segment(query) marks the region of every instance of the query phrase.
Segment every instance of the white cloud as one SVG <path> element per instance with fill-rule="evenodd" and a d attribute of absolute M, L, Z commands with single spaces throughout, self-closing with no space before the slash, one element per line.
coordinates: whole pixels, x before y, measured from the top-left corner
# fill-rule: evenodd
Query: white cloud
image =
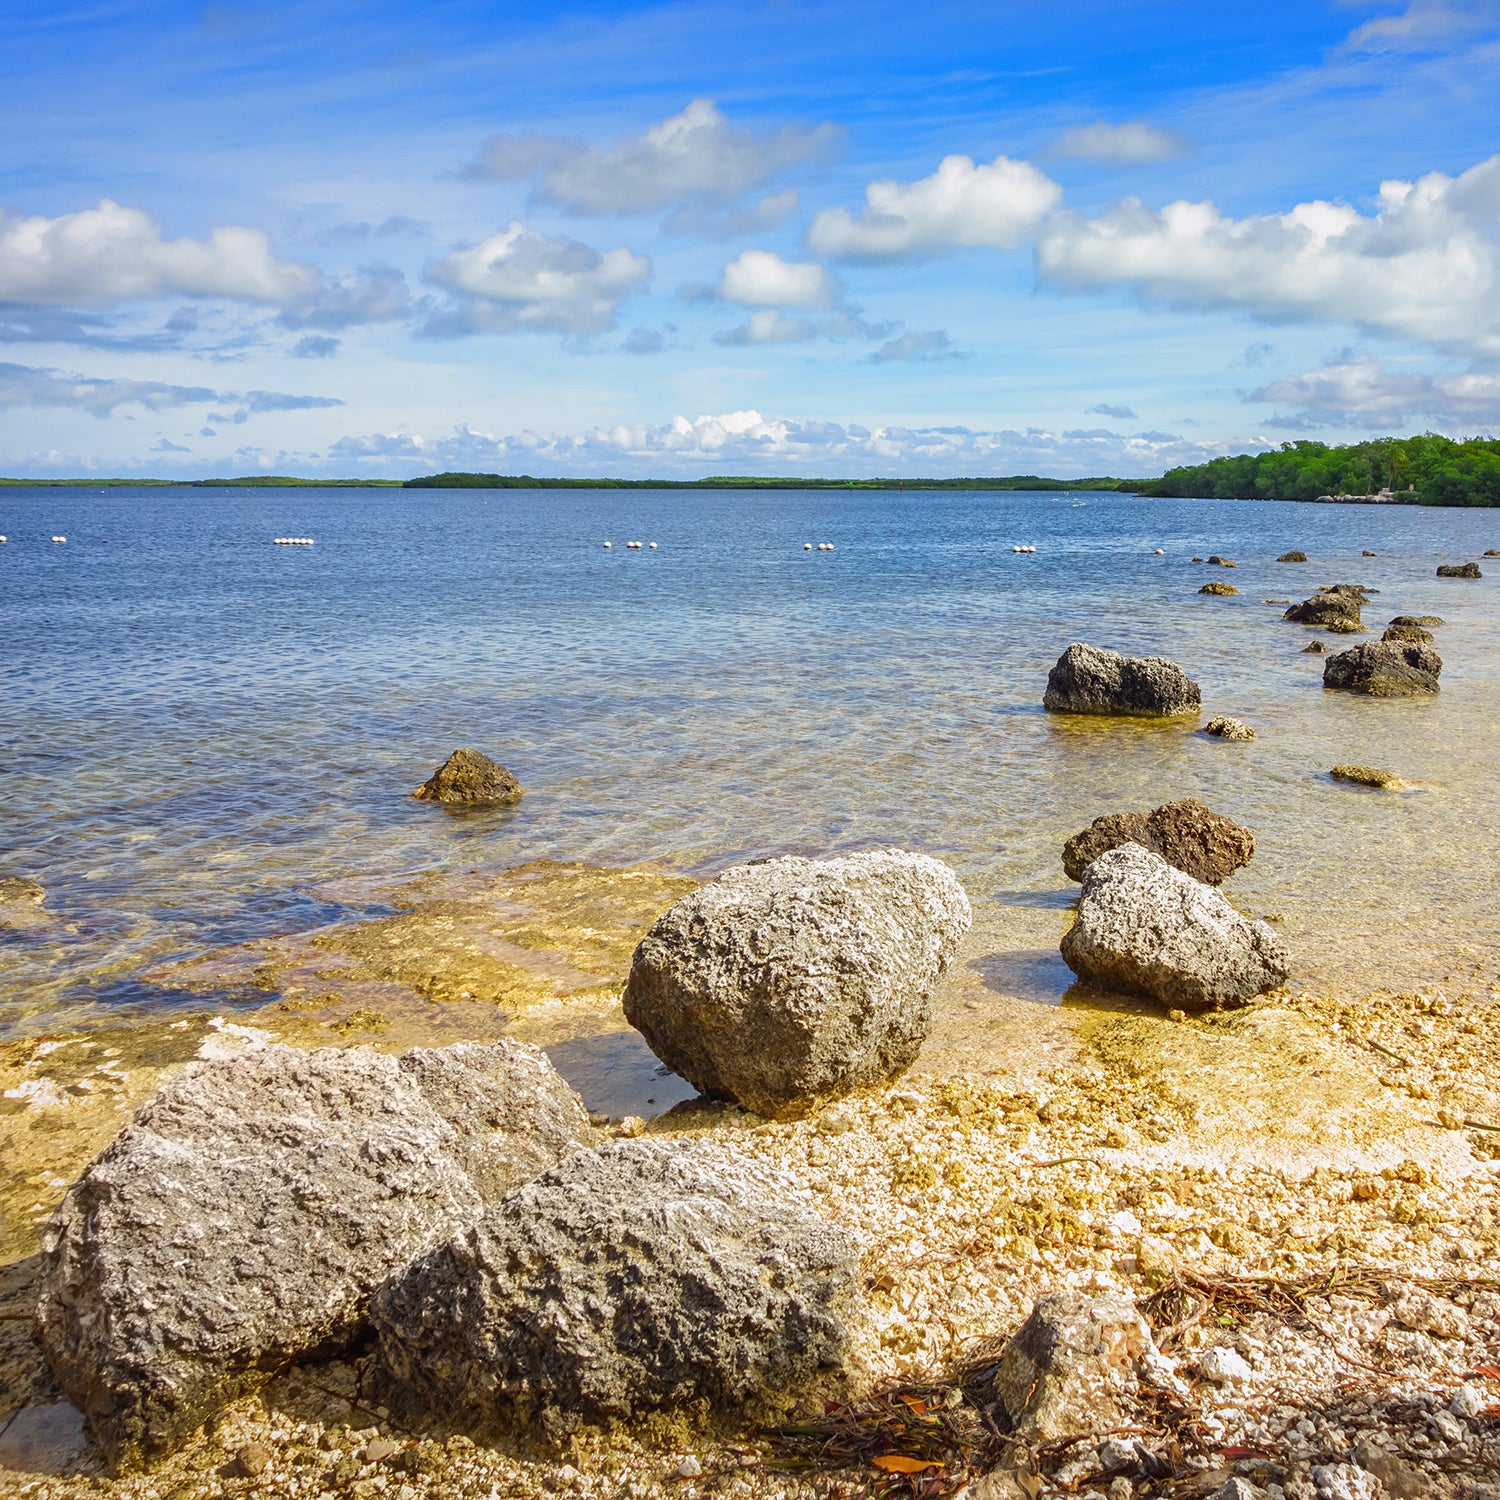
<path fill-rule="evenodd" d="M 837 290 L 827 272 L 815 263 L 789 262 L 773 252 L 748 248 L 725 266 L 717 292 L 726 301 L 746 306 L 810 309 L 828 307 L 836 300 Z"/>
<path fill-rule="evenodd" d="M 950 337 L 944 329 L 908 333 L 889 340 L 870 356 L 870 362 L 876 364 L 900 361 L 913 361 L 928 362 L 941 360 L 967 358 L 968 354 L 953 347 Z"/>
<path fill-rule="evenodd" d="M 1341 50 L 1353 53 L 1400 53 L 1439 49 L 1466 35 L 1494 24 L 1495 8 L 1492 0 L 1472 0 L 1468 3 L 1455 3 L 1451 0 L 1414 0 L 1402 13 L 1374 18 L 1356 28 L 1346 40 Z"/>
<path fill-rule="evenodd" d="M 745 208 L 716 209 L 697 202 L 680 206 L 663 220 L 662 227 L 667 232 L 689 234 L 712 239 L 726 239 L 759 234 L 778 227 L 787 221 L 800 207 L 800 195 L 793 187 L 766 196 Z"/>
<path fill-rule="evenodd" d="M 1496 284 L 1500 234 L 1500 160 L 1497 155 L 1455 178 L 1436 171 L 1412 182 L 1382 182 L 1375 213 L 1366 216 L 1347 204 L 1319 200 L 1297 205 L 1288 213 L 1229 219 L 1208 202 L 1176 202 L 1157 213 L 1130 199 L 1092 221 L 1067 211 L 1053 216 L 1038 242 L 1038 270 L 1043 282 L 1070 292 L 1130 285 L 1144 298 L 1186 308 L 1237 308 L 1274 321 L 1348 323 L 1449 349 L 1500 353 L 1500 284 Z"/>
<path fill-rule="evenodd" d="M 766 308 L 753 312 L 746 323 L 713 335 L 714 341 L 720 345 L 733 346 L 796 343 L 810 340 L 818 336 L 818 324 L 812 319 L 789 318 L 778 309 Z"/>
<path fill-rule="evenodd" d="M 187 387 L 152 381 L 98 378 L 67 374 L 51 369 L 13 364 L 0 364 L 0 408 L 29 407 L 69 408 L 104 418 L 123 406 L 136 405 L 155 412 L 191 405 L 211 404 L 236 406 L 239 410 L 218 420 L 243 421 L 249 416 L 266 412 L 335 407 L 345 404 L 337 399 L 264 391 L 222 392 L 206 387 Z"/>
<path fill-rule="evenodd" d="M 165 239 L 161 226 L 144 212 L 103 199 L 97 207 L 52 218 L 0 214 L 0 301 L 39 305 L 102 308 L 125 302 L 186 295 L 280 304 L 307 293 L 317 280 L 313 267 L 276 258 L 263 231 L 234 225 L 214 228 L 206 240 Z"/>
<path fill-rule="evenodd" d="M 1057 157 L 1092 160 L 1111 165 L 1125 165 L 1166 161 L 1180 157 L 1184 151 L 1184 141 L 1173 133 L 1141 121 L 1117 124 L 1102 121 L 1063 130 L 1050 145 L 1049 154 Z"/>
<path fill-rule="evenodd" d="M 510 332 L 523 329 L 592 334 L 612 328 L 619 302 L 643 288 L 651 273 L 651 261 L 622 247 L 602 252 L 565 237 L 545 236 L 514 221 L 504 230 L 473 245 L 457 247 L 428 268 L 429 280 L 470 300 L 458 308 L 433 316 L 427 331 L 441 336 L 476 331 Z"/>
<path fill-rule="evenodd" d="M 1029 163 L 998 156 L 990 164 L 977 164 L 968 156 L 949 155 L 929 177 L 905 184 L 889 179 L 870 183 L 866 190 L 866 205 L 858 220 L 842 207 L 823 210 L 814 219 L 807 238 L 812 249 L 819 254 L 855 259 L 878 260 L 940 252 L 958 246 L 1012 248 L 1024 241 L 1061 199 L 1061 187 Z"/>
<path fill-rule="evenodd" d="M 699 98 L 680 113 L 636 136 L 624 137 L 605 147 L 549 136 L 492 135 L 483 143 L 479 160 L 470 168 L 470 176 L 498 181 L 538 177 L 537 197 L 583 215 L 649 212 L 692 200 L 728 201 L 762 185 L 790 167 L 831 158 L 840 146 L 843 134 L 830 123 L 812 127 L 791 124 L 764 135 L 733 128 L 711 99 Z"/>
<path fill-rule="evenodd" d="M 1433 375 L 1390 370 L 1378 359 L 1361 357 L 1270 383 L 1248 393 L 1247 402 L 1285 404 L 1298 409 L 1290 418 L 1279 418 L 1277 424 L 1305 428 L 1317 425 L 1394 429 L 1421 417 L 1451 428 L 1500 426 L 1500 375 L 1478 372 Z"/>
<path fill-rule="evenodd" d="M 1086 409 L 1087 414 L 1101 415 L 1117 420 L 1137 420 L 1137 413 L 1128 406 L 1104 403 L 1100 403 Z"/>
<path fill-rule="evenodd" d="M 323 277 L 296 297 L 281 312 L 278 321 L 287 328 L 310 328 L 339 331 L 358 325 L 402 320 L 411 316 L 415 308 L 404 274 L 395 267 L 376 265 L 362 268 L 353 275 L 329 278 Z"/>

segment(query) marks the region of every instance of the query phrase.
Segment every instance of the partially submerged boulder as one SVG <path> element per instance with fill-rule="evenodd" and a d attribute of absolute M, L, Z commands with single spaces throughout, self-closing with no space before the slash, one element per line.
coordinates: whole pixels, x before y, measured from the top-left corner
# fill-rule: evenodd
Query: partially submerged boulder
<path fill-rule="evenodd" d="M 1283 620 L 1330 628 L 1337 625 L 1360 628 L 1362 596 L 1351 592 L 1330 591 L 1317 593 L 1298 604 L 1294 604 L 1284 612 Z"/>
<path fill-rule="evenodd" d="M 1255 732 L 1253 728 L 1237 718 L 1225 716 L 1216 716 L 1207 723 L 1204 732 L 1210 736 L 1232 741 L 1251 741 L 1255 739 Z"/>
<path fill-rule="evenodd" d="M 438 770 L 412 793 L 415 798 L 453 805 L 506 805 L 521 800 L 523 789 L 518 779 L 507 769 L 476 749 L 464 748 L 453 752 Z"/>
<path fill-rule="evenodd" d="M 1205 561 L 1211 565 L 1217 565 L 1222 567 L 1233 568 L 1237 566 L 1234 561 L 1216 554 L 1212 554 Z"/>
<path fill-rule="evenodd" d="M 770 1118 L 795 1118 L 853 1090 L 889 1082 L 912 1063 L 931 1026 L 930 996 L 971 922 L 970 902 L 950 868 L 924 855 L 885 850 L 819 860 L 789 857 L 728 869 L 716 880 L 682 898 L 654 924 L 636 950 L 624 996 L 625 1015 L 665 1064 L 710 1097 L 732 1099 Z"/>
<path fill-rule="evenodd" d="M 1443 564 L 1438 566 L 1436 570 L 1436 576 L 1444 578 L 1480 579 L 1483 575 L 1477 563 L 1471 561 L 1461 564 Z"/>
<path fill-rule="evenodd" d="M 1436 640 L 1433 634 L 1423 626 L 1402 623 L 1389 625 L 1381 636 L 1383 642 L 1399 644 L 1411 642 L 1430 645 Z"/>
<path fill-rule="evenodd" d="M 1174 663 L 1162 657 L 1135 658 L 1082 643 L 1071 643 L 1051 670 L 1043 700 L 1045 708 L 1052 712 L 1103 715 L 1166 717 L 1196 714 L 1201 710 L 1201 689 Z"/>
<path fill-rule="evenodd" d="M 708 1141 L 667 1144 L 619 1140 L 576 1156 L 513 1193 L 476 1223 L 424 1255 L 381 1289 L 373 1304 L 381 1382 L 388 1399 L 409 1411 L 439 1412 L 445 1421 L 482 1433 L 526 1423 L 558 1438 L 580 1421 L 630 1420 L 654 1411 L 699 1405 L 740 1411 L 841 1365 L 859 1308 L 858 1243 L 852 1233 L 824 1222 L 807 1194 L 774 1168 Z"/>
<path fill-rule="evenodd" d="M 1313 640 L 1302 648 L 1302 654 L 1327 654 L 1329 649 L 1326 643 L 1319 640 Z"/>
<path fill-rule="evenodd" d="M 1254 833 L 1193 799 L 1183 799 L 1155 809 L 1151 814 L 1131 813 L 1105 815 L 1074 836 L 1063 847 L 1063 867 L 1070 880 L 1083 880 L 1085 868 L 1102 854 L 1131 842 L 1149 850 L 1176 868 L 1208 884 L 1217 885 L 1250 862 L 1255 850 Z"/>
<path fill-rule="evenodd" d="M 1430 647 L 1417 643 L 1365 643 L 1330 657 L 1324 668 L 1324 688 L 1345 690 L 1376 697 L 1405 697 L 1435 694 L 1439 691 L 1438 677 L 1442 668 L 1441 658 Z"/>
<path fill-rule="evenodd" d="M 1355 764 L 1341 764 L 1333 767 L 1330 772 L 1332 779 L 1379 789 L 1401 789 L 1405 784 L 1395 773 L 1379 768 Z"/>
<path fill-rule="evenodd" d="M 1307 554 L 1300 550 L 1291 550 L 1279 556 L 1276 561 L 1280 563 L 1304 563 L 1309 560 Z"/>
<path fill-rule="evenodd" d="M 1238 595 L 1240 591 L 1233 585 L 1222 582 L 1213 582 L 1204 585 L 1198 590 L 1199 594 L 1217 596 L 1229 596 Z"/>
<path fill-rule="evenodd" d="M 1078 977 L 1105 989 L 1155 998 L 1168 1008 L 1200 1010 L 1243 1003 L 1283 982 L 1290 972 L 1288 954 L 1269 925 L 1243 917 L 1219 892 L 1181 872 L 1138 844 L 1127 844 L 1100 856 L 1085 870 L 1076 921 L 1060 943 L 1063 958 Z"/>
<path fill-rule="evenodd" d="M 390 1057 L 366 1049 L 305 1051 L 277 1044 L 189 1068 L 150 1100 L 69 1191 L 47 1231 L 35 1330 L 54 1374 L 115 1466 L 128 1469 L 151 1461 L 185 1440 L 214 1412 L 301 1355 L 340 1344 L 360 1329 L 373 1287 L 397 1267 L 478 1217 L 487 1198 L 591 1142 L 584 1107 L 537 1048 L 506 1042 Z"/>
<path fill-rule="evenodd" d="M 1443 618 L 1432 615 L 1403 615 L 1394 616 L 1390 622 L 1390 626 L 1414 626 L 1427 628 L 1440 626 L 1444 624 Z"/>
<path fill-rule="evenodd" d="M 25 877 L 0 876 L 0 905 L 40 905 L 45 898 L 45 891 L 42 885 Z"/>

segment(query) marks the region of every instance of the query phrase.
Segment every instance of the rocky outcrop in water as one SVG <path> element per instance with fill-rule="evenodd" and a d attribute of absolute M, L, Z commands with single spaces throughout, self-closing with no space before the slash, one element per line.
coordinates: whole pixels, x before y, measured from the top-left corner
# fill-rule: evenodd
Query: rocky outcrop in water
<path fill-rule="evenodd" d="M 635 1418 L 657 1410 L 699 1406 L 738 1411 L 841 1364 L 859 1307 L 858 1242 L 819 1218 L 808 1195 L 772 1168 L 712 1142 L 617 1141 L 570 1159 L 494 1205 L 479 1222 L 421 1257 L 380 1291 L 372 1307 L 383 1384 L 393 1403 L 480 1431 L 528 1423 L 556 1439 L 583 1421 Z"/>
<path fill-rule="evenodd" d="M 1299 550 L 1292 550 L 1279 556 L 1276 561 L 1280 563 L 1304 563 L 1309 560 L 1307 554 Z"/>
<path fill-rule="evenodd" d="M 1345 690 L 1375 697 L 1408 697 L 1434 694 L 1439 691 L 1438 677 L 1442 667 L 1441 657 L 1430 647 L 1417 643 L 1380 643 L 1364 644 L 1330 657 L 1324 668 L 1324 687 L 1330 689 Z"/>
<path fill-rule="evenodd" d="M 45 890 L 39 883 L 22 877 L 0 876 L 0 905 L 36 906 L 41 904 L 45 897 Z"/>
<path fill-rule="evenodd" d="M 1227 596 L 1238 595 L 1240 591 L 1233 585 L 1221 582 L 1213 582 L 1202 586 L 1198 591 L 1198 594 L 1220 596 Z"/>
<path fill-rule="evenodd" d="M 1101 988 L 1154 998 L 1167 1007 L 1194 1011 L 1243 1003 L 1283 982 L 1290 972 L 1288 956 L 1279 938 L 1267 924 L 1244 918 L 1219 892 L 1176 869 L 1156 855 L 1133 843 L 1101 855 L 1085 870 L 1076 921 L 1061 942 L 1062 957 L 1077 976 Z"/>
<path fill-rule="evenodd" d="M 1391 626 L 1414 626 L 1427 628 L 1443 626 L 1444 622 L 1442 618 L 1432 615 L 1398 615 L 1389 622 Z"/>
<path fill-rule="evenodd" d="M 624 996 L 625 1015 L 666 1065 L 711 1097 L 732 1099 L 763 1115 L 780 1119 L 805 1114 L 825 1100 L 888 1081 L 911 1065 L 931 1025 L 930 995 L 972 919 L 963 888 L 948 866 L 923 855 L 887 850 L 820 860 L 784 858 L 734 868 L 679 901 L 655 923 L 636 950 Z"/>
<path fill-rule="evenodd" d="M 1414 624 L 1394 624 L 1387 627 L 1381 638 L 1383 642 L 1396 644 L 1411 643 L 1430 645 L 1436 640 L 1432 633 L 1424 627 Z"/>
<path fill-rule="evenodd" d="M 1237 566 L 1236 562 L 1220 555 L 1214 554 L 1207 557 L 1206 562 L 1210 565 L 1215 565 L 1223 567 L 1232 568 Z"/>
<path fill-rule="evenodd" d="M 1350 593 L 1332 592 L 1315 594 L 1299 604 L 1294 604 L 1284 612 L 1283 620 L 1329 628 L 1340 626 L 1351 626 L 1356 629 L 1361 628 L 1361 597 Z"/>
<path fill-rule="evenodd" d="M 1436 570 L 1436 576 L 1444 578 L 1480 579 L 1483 575 L 1477 563 L 1471 562 L 1460 564 L 1447 564 L 1439 565 Z"/>
<path fill-rule="evenodd" d="M 1255 739 L 1255 732 L 1253 728 L 1237 718 L 1225 716 L 1216 716 L 1208 722 L 1204 729 L 1205 733 L 1210 736 L 1231 741 L 1251 741 Z"/>
<path fill-rule="evenodd" d="M 1325 642 L 1315 640 L 1310 642 L 1302 648 L 1302 654 L 1327 654 L 1329 649 Z"/>
<path fill-rule="evenodd" d="M 1045 708 L 1053 712 L 1121 716 L 1168 717 L 1196 714 L 1201 710 L 1201 689 L 1174 663 L 1162 657 L 1134 658 L 1083 643 L 1071 643 L 1051 670 L 1043 700 Z"/>
<path fill-rule="evenodd" d="M 1193 799 L 1184 799 L 1158 808 L 1148 814 L 1134 813 L 1112 814 L 1097 819 L 1065 844 L 1062 857 L 1064 870 L 1070 879 L 1082 881 L 1086 868 L 1104 853 L 1128 843 L 1142 846 L 1195 879 L 1215 886 L 1249 863 L 1255 851 L 1255 837 L 1250 831 Z"/>
<path fill-rule="evenodd" d="M 435 801 L 450 805 L 508 805 L 519 801 L 523 794 L 521 783 L 510 771 L 476 749 L 464 748 L 455 751 L 433 775 L 416 789 L 413 796 L 419 800 Z"/>
<path fill-rule="evenodd" d="M 70 1190 L 47 1231 L 36 1324 L 39 1341 L 61 1386 L 86 1417 L 108 1460 L 124 1469 L 148 1462 L 185 1440 L 222 1405 L 260 1384 L 281 1365 L 349 1338 L 363 1323 L 370 1291 L 390 1272 L 479 1216 L 489 1192 L 512 1185 L 591 1141 L 583 1107 L 536 1048 L 505 1042 L 395 1058 L 362 1049 L 306 1052 L 277 1044 L 192 1068 L 158 1092 Z"/>
<path fill-rule="evenodd" d="M 1355 764 L 1341 764 L 1333 767 L 1330 772 L 1331 777 L 1336 780 L 1378 789 L 1400 789 L 1406 784 L 1394 773 L 1379 768 Z"/>

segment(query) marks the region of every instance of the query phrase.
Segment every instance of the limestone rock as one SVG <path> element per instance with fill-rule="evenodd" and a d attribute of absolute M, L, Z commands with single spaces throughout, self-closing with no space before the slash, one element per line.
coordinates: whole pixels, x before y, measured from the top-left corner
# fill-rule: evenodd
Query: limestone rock
<path fill-rule="evenodd" d="M 379 1290 L 373 1306 L 382 1384 L 390 1399 L 408 1409 L 433 1411 L 479 1432 L 527 1422 L 557 1436 L 570 1422 L 624 1419 L 700 1402 L 735 1410 L 841 1364 L 859 1297 L 857 1241 L 821 1219 L 806 1194 L 773 1168 L 708 1141 L 669 1144 L 615 1140 L 571 1159 L 492 1206 L 481 1220 L 423 1256 Z"/>
<path fill-rule="evenodd" d="M 1215 886 L 1249 863 L 1256 847 L 1253 833 L 1191 798 L 1163 805 L 1149 814 L 1132 813 L 1105 815 L 1068 841 L 1063 850 L 1063 868 L 1070 879 L 1082 881 L 1086 867 L 1103 854 L 1130 842 L 1139 845 L 1195 879 Z"/>
<path fill-rule="evenodd" d="M 213 1412 L 300 1355 L 345 1340 L 362 1326 L 369 1293 L 393 1269 L 479 1216 L 488 1186 L 551 1164 L 579 1142 L 569 1130 L 583 1110 L 537 1049 L 504 1043 L 396 1058 L 365 1050 L 302 1050 L 274 1045 L 195 1065 L 161 1089 L 71 1188 L 46 1233 L 36 1332 L 55 1375 L 115 1465 L 130 1469 L 184 1441 Z"/>
<path fill-rule="evenodd" d="M 1477 563 L 1471 562 L 1460 564 L 1442 564 L 1437 567 L 1436 576 L 1443 578 L 1481 579 L 1483 575 Z"/>
<path fill-rule="evenodd" d="M 1444 621 L 1439 617 L 1431 615 L 1398 615 L 1389 622 L 1393 626 L 1435 627 L 1443 625 Z"/>
<path fill-rule="evenodd" d="M 1402 697 L 1432 694 L 1439 690 L 1438 677 L 1442 667 L 1441 657 L 1429 647 L 1416 643 L 1381 643 L 1364 644 L 1330 657 L 1324 668 L 1324 688 L 1346 690 L 1377 697 Z"/>
<path fill-rule="evenodd" d="M 523 787 L 511 772 L 476 749 L 465 748 L 454 751 L 441 767 L 413 793 L 414 798 L 454 805 L 506 805 L 519 801 L 523 794 Z"/>
<path fill-rule="evenodd" d="M 1308 643 L 1302 650 L 1302 654 L 1328 654 L 1328 646 L 1323 641 L 1315 640 Z"/>
<path fill-rule="evenodd" d="M 1382 642 L 1400 644 L 1411 642 L 1430 645 L 1434 643 L 1435 638 L 1431 632 L 1425 628 L 1414 624 L 1392 624 L 1386 628 L 1381 637 Z"/>
<path fill-rule="evenodd" d="M 1237 566 L 1234 561 L 1216 554 L 1212 554 L 1205 561 L 1211 565 L 1217 565 L 1222 567 L 1233 568 Z"/>
<path fill-rule="evenodd" d="M 1487 549 L 1483 555 L 1487 557 L 1500 557 L 1500 549 Z"/>
<path fill-rule="evenodd" d="M 22 877 L 0 876 L 0 905 L 40 905 L 45 897 L 45 890 L 39 883 Z"/>
<path fill-rule="evenodd" d="M 1276 561 L 1280 563 L 1303 563 L 1309 560 L 1307 554 L 1299 550 L 1292 550 L 1279 556 Z"/>
<path fill-rule="evenodd" d="M 968 899 L 950 868 L 924 855 L 886 850 L 820 860 L 784 858 L 728 869 L 717 880 L 682 898 L 654 924 L 635 952 L 624 996 L 625 1015 L 665 1064 L 710 1097 L 729 1098 L 769 1117 L 799 1117 L 852 1090 L 889 1082 L 912 1063 L 931 1025 L 930 995 L 972 919 Z"/>
<path fill-rule="evenodd" d="M 1100 856 L 1085 871 L 1076 922 L 1061 941 L 1062 956 L 1077 976 L 1104 989 L 1153 997 L 1169 1008 L 1196 1010 L 1242 1003 L 1285 981 L 1289 973 L 1288 956 L 1279 938 L 1266 923 L 1245 918 L 1217 891 L 1185 874 L 1139 845 L 1128 844 Z"/>
<path fill-rule="evenodd" d="M 1200 688 L 1174 663 L 1160 657 L 1133 658 L 1082 643 L 1071 643 L 1051 670 L 1043 703 L 1052 712 L 1157 717 L 1197 714 L 1201 708 Z"/>
<path fill-rule="evenodd" d="M 1204 585 L 1198 590 L 1199 594 L 1218 596 L 1230 596 L 1240 594 L 1238 588 L 1230 584 L 1222 582 L 1213 582 Z"/>
<path fill-rule="evenodd" d="M 1318 592 L 1301 603 L 1292 605 L 1284 613 L 1283 620 L 1325 627 L 1337 624 L 1357 627 L 1361 625 L 1361 596 L 1352 592 Z"/>
<path fill-rule="evenodd" d="M 1389 789 L 1399 789 L 1406 784 L 1393 773 L 1379 768 L 1354 764 L 1342 764 L 1332 767 L 1330 774 L 1333 779 L 1374 788 Z"/>
<path fill-rule="evenodd" d="M 1205 733 L 1211 736 L 1232 741 L 1251 741 L 1255 739 L 1255 731 L 1241 720 L 1225 716 L 1215 716 L 1205 727 Z"/>

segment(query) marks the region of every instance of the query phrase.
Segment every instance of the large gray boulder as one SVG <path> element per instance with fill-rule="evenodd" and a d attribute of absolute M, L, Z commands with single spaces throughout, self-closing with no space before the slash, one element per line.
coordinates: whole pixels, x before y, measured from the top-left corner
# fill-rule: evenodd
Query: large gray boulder
<path fill-rule="evenodd" d="M 1432 695 L 1439 691 L 1438 677 L 1442 669 L 1442 659 L 1432 647 L 1418 642 L 1383 642 L 1367 643 L 1330 657 L 1324 668 L 1324 688 L 1339 689 L 1382 698 Z"/>
<path fill-rule="evenodd" d="M 624 996 L 624 1012 L 662 1061 L 709 1097 L 731 1099 L 769 1118 L 795 1118 L 858 1088 L 885 1084 L 910 1066 L 931 1028 L 930 996 L 971 922 L 970 902 L 949 867 L 924 855 L 884 850 L 818 860 L 791 857 L 731 868 L 713 882 L 682 898 L 654 924 L 636 950 Z"/>
<path fill-rule="evenodd" d="M 1155 998 L 1170 1009 L 1199 1010 L 1242 1003 L 1285 981 L 1289 973 L 1289 959 L 1279 938 L 1267 924 L 1243 917 L 1219 892 L 1176 869 L 1138 844 L 1128 843 L 1098 857 L 1085 870 L 1076 921 L 1061 942 L 1062 956 L 1077 976 L 1101 988 Z"/>
<path fill-rule="evenodd" d="M 1164 717 L 1197 714 L 1201 707 L 1200 688 L 1174 663 L 1162 657 L 1136 658 L 1082 643 L 1071 643 L 1050 671 L 1043 702 L 1049 712 L 1150 717 Z"/>
<path fill-rule="evenodd" d="M 214 1411 L 301 1355 L 345 1341 L 363 1325 L 370 1291 L 392 1270 L 478 1217 L 486 1201 L 593 1141 L 584 1108 L 537 1049 L 506 1042 L 393 1057 L 362 1049 L 306 1051 L 276 1045 L 193 1066 L 148 1101 L 70 1190 L 46 1232 L 36 1332 L 53 1371 L 115 1467 L 137 1468 L 187 1439 Z"/>
<path fill-rule="evenodd" d="M 372 1308 L 385 1399 L 409 1413 L 440 1413 L 444 1421 L 482 1434 L 529 1423 L 555 1438 L 578 1421 L 601 1422 L 695 1404 L 738 1410 L 841 1365 L 859 1303 L 858 1245 L 851 1233 L 823 1222 L 806 1194 L 775 1169 L 711 1142 L 662 1143 L 623 1139 L 580 1154 L 511 1194 L 472 1225 L 414 1262 L 379 1291 Z"/>

